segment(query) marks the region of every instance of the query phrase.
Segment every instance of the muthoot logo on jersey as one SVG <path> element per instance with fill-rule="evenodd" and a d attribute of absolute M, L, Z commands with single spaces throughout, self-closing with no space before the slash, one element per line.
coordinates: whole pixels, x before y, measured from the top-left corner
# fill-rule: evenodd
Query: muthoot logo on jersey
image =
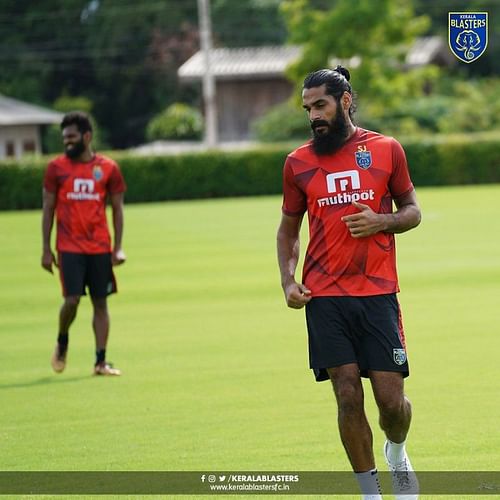
<path fill-rule="evenodd" d="M 348 204 L 353 202 L 373 200 L 375 194 L 373 189 L 366 190 L 362 190 L 360 181 L 359 172 L 356 170 L 349 170 L 330 174 L 326 176 L 326 180 L 328 193 L 336 193 L 331 196 L 320 198 L 316 201 L 320 207 L 335 205 Z"/>
<path fill-rule="evenodd" d="M 67 199 L 80 200 L 99 200 L 99 193 L 94 193 L 95 181 L 92 179 L 87 179 L 75 178 L 73 184 L 73 192 L 67 192 Z"/>

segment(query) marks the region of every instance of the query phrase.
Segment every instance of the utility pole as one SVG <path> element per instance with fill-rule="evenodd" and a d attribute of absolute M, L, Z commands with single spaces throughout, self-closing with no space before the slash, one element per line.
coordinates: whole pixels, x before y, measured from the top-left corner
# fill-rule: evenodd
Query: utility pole
<path fill-rule="evenodd" d="M 202 84 L 205 113 L 205 142 L 208 147 L 215 147 L 217 144 L 217 120 L 216 97 L 215 80 L 211 63 L 212 37 L 210 14 L 210 0 L 198 0 L 198 11 L 200 32 L 201 46 L 204 62 L 204 71 Z"/>

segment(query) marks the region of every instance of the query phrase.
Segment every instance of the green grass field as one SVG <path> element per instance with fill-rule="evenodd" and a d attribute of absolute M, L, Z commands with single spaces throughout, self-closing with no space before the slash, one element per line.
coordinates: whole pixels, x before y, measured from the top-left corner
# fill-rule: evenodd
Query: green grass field
<path fill-rule="evenodd" d="M 63 375 L 52 374 L 49 362 L 56 336 L 56 320 L 61 301 L 59 280 L 40 269 L 40 212 L 0 212 L 1 241 L 0 304 L 1 362 L 0 471 L 68 470 L 169 471 L 299 471 L 350 470 L 336 429 L 336 411 L 329 383 L 315 384 L 307 364 L 307 344 L 303 312 L 286 309 L 280 286 L 275 253 L 275 234 L 280 216 L 281 197 L 260 197 L 126 206 L 125 243 L 128 262 L 117 271 L 120 293 L 110 299 L 112 325 L 108 356 L 125 374 L 117 379 L 91 377 L 94 349 L 89 300 L 84 298 L 71 332 L 68 365 Z M 412 373 L 405 387 L 415 410 L 408 448 L 415 468 L 423 471 L 498 470 L 500 462 L 500 391 L 499 374 L 500 226 L 498 220 L 500 185 L 418 190 L 424 220 L 418 229 L 397 237 L 402 305 Z M 383 437 L 377 426 L 377 413 L 367 384 L 367 409 L 374 432 L 378 468 L 385 470 L 381 452 Z"/>

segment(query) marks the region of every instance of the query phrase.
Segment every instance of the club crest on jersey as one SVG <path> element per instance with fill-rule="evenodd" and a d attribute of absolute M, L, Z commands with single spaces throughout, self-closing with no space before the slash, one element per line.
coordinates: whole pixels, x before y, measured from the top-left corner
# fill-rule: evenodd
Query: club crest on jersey
<path fill-rule="evenodd" d="M 449 46 L 454 55 L 460 60 L 465 63 L 471 63 L 478 59 L 485 51 L 488 44 L 488 12 L 448 12 L 448 18 Z"/>
<path fill-rule="evenodd" d="M 396 364 L 400 366 L 402 365 L 406 362 L 407 358 L 405 349 L 399 348 L 394 348 L 393 351 L 393 359 Z"/>
<path fill-rule="evenodd" d="M 369 168 L 372 164 L 372 159 L 371 152 L 366 150 L 362 150 L 355 152 L 356 165 L 357 163 L 358 167 L 365 170 Z"/>
<path fill-rule="evenodd" d="M 99 165 L 95 165 L 93 169 L 93 176 L 96 181 L 100 181 L 101 180 L 103 176 L 103 172 L 101 166 Z"/>

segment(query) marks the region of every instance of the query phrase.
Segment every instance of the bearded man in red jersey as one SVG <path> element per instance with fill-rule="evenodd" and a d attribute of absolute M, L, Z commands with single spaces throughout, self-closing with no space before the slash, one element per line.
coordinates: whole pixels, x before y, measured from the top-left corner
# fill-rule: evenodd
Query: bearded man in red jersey
<path fill-rule="evenodd" d="M 88 288 L 93 308 L 93 326 L 96 346 L 95 375 L 117 376 L 122 373 L 105 360 L 109 331 L 109 316 L 106 296 L 117 291 L 116 283 L 112 266 L 124 263 L 126 258 L 122 245 L 123 223 L 123 200 L 126 186 L 118 166 L 113 160 L 93 152 L 91 145 L 93 132 L 90 118 L 83 112 L 71 112 L 64 116 L 61 127 L 65 153 L 50 162 L 45 173 L 43 188 L 43 205 L 42 234 L 43 242 L 42 267 L 52 274 L 54 265 L 58 266 L 64 299 L 59 315 L 59 331 L 56 345 L 51 361 L 54 371 L 60 374 L 66 367 L 69 329 L 76 316 L 81 296 L 86 294 Z M 106 202 L 109 197 L 112 210 L 114 241 L 112 246 L 106 218 Z M 51 235 L 55 212 L 57 221 L 56 256 L 51 248 Z"/>
<path fill-rule="evenodd" d="M 365 499 L 375 500 L 381 497 L 373 450 L 372 433 L 364 411 L 364 398 L 361 377 L 369 377 L 379 412 L 379 423 L 386 436 L 384 455 L 391 471 L 395 496 L 409 500 L 418 497 L 418 483 L 407 454 L 405 445 L 411 419 L 411 405 L 404 393 L 404 379 L 409 373 L 405 341 L 400 309 L 396 294 L 399 290 L 397 277 L 394 234 L 410 230 L 420 223 L 421 215 L 403 149 L 395 139 L 354 126 L 352 119 L 354 109 L 350 73 L 339 65 L 335 70 L 325 69 L 311 73 L 304 81 L 302 98 L 313 132 L 313 139 L 289 154 L 284 165 L 282 218 L 277 235 L 278 258 L 282 285 L 288 306 L 297 310 L 305 306 L 309 345 L 310 367 L 314 370 L 316 381 L 331 380 L 337 401 L 340 436 Z M 309 224 L 309 239 L 301 282 L 296 281 L 295 274 L 299 256 L 299 234 L 303 216 L 307 211 Z"/>

